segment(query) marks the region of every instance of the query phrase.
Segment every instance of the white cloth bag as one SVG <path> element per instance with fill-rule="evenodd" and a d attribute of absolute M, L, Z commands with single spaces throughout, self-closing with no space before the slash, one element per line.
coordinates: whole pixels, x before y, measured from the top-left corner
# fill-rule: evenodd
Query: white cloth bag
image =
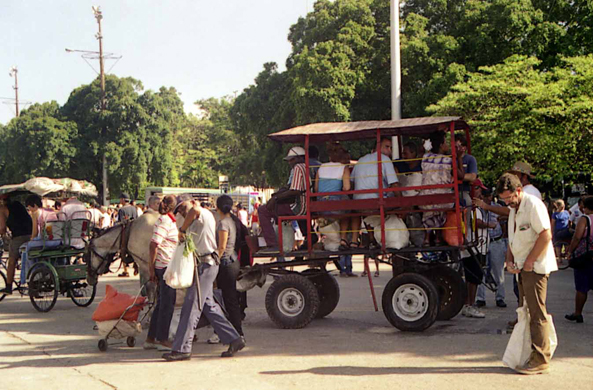
<path fill-rule="evenodd" d="M 319 228 L 319 232 L 324 236 L 323 241 L 323 246 L 326 251 L 338 251 L 340 244 L 340 228 L 339 223 L 336 221 L 328 225 Z"/>
<path fill-rule="evenodd" d="M 532 351 L 531 346 L 531 338 L 529 322 L 530 322 L 530 316 L 526 304 L 516 310 L 518 317 L 518 321 L 514 328 L 502 359 L 504 364 L 509 368 L 514 369 L 527 363 Z M 552 357 L 558 345 L 557 336 L 553 322 L 552 316 L 548 314 L 548 319 L 550 338 L 550 349 Z"/>
<path fill-rule="evenodd" d="M 194 273 L 194 261 L 193 252 L 189 251 L 188 256 L 184 256 L 184 251 L 186 247 L 187 243 L 185 242 L 179 244 L 175 250 L 173 258 L 168 265 L 164 275 L 164 280 L 172 289 L 184 289 L 190 287 L 193 281 Z"/>

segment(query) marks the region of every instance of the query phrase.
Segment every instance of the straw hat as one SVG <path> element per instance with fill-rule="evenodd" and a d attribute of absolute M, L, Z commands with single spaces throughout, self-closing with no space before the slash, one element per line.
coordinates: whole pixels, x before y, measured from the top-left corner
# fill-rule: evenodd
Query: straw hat
<path fill-rule="evenodd" d="M 530 177 L 533 177 L 532 173 L 532 169 L 531 165 L 525 162 L 519 161 L 517 161 L 509 171 L 509 172 L 514 173 L 518 173 L 525 174 Z"/>

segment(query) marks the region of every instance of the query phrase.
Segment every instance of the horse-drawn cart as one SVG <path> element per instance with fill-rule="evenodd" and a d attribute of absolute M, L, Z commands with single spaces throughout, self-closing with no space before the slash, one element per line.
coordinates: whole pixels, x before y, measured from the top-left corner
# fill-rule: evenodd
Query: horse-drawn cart
<path fill-rule="evenodd" d="M 437 319 L 444 320 L 452 318 L 460 312 L 465 301 L 466 288 L 459 271 L 460 253 L 464 250 L 478 262 L 476 247 L 479 243 L 476 234 L 470 234 L 476 227 L 469 223 L 470 233 L 466 233 L 462 216 L 470 211 L 461 206 L 460 201 L 457 155 L 454 136 L 456 131 L 463 131 L 469 141 L 469 127 L 460 117 L 431 117 L 386 121 L 309 124 L 269 135 L 272 140 L 283 143 L 296 143 L 304 145 L 306 172 L 310 177 L 309 146 L 326 142 L 368 140 L 376 141 L 376 150 L 380 150 L 382 137 L 409 137 L 426 138 L 435 131 L 450 135 L 452 179 L 450 183 L 435 185 L 417 185 L 387 189 L 383 184 L 382 160 L 373 162 L 377 167 L 378 189 L 315 193 L 313 187 L 308 186 L 304 194 L 306 202 L 306 214 L 301 216 L 278 216 L 277 221 L 279 227 L 285 221 L 304 221 L 306 231 L 306 244 L 299 250 L 288 253 L 283 250 L 283 229 L 279 228 L 279 251 L 275 253 L 261 251 L 254 254 L 254 258 L 274 258 L 284 260 L 285 255 L 295 260 L 260 263 L 243 270 L 240 279 L 258 281 L 261 286 L 267 274 L 275 277 L 266 294 L 266 309 L 273 322 L 283 328 L 302 328 L 315 318 L 327 316 L 336 308 L 340 297 L 339 284 L 328 271 L 325 264 L 338 261 L 341 255 L 362 255 L 392 265 L 393 275 L 383 291 L 382 306 L 385 316 L 392 325 L 403 331 L 422 331 L 431 326 Z M 312 222 L 326 213 L 340 211 L 342 216 L 361 218 L 376 214 L 380 219 L 380 245 L 333 251 L 314 249 Z M 385 219 L 394 214 L 403 218 L 408 214 L 437 210 L 447 213 L 456 221 L 454 225 L 440 228 L 452 237 L 449 242 L 426 246 L 407 246 L 397 249 L 386 246 Z M 393 192 L 447 189 L 445 193 L 395 197 Z M 376 198 L 354 199 L 342 197 L 362 193 L 374 194 Z M 320 200 L 319 196 L 343 196 L 338 200 Z M 291 270 L 297 266 L 309 266 L 301 272 Z M 368 278 L 373 295 L 372 279 Z"/>

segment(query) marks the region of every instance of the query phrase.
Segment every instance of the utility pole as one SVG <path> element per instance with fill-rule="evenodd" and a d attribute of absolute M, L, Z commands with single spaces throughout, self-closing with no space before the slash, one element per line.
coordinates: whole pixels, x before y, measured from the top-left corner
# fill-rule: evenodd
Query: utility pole
<path fill-rule="evenodd" d="M 106 108 L 105 87 L 105 82 L 104 61 L 102 40 L 103 38 L 102 34 L 101 21 L 103 17 L 100 8 L 93 6 L 92 9 L 98 24 L 98 33 L 95 35 L 99 42 L 99 56 L 100 72 L 101 94 L 101 111 L 103 115 Z M 102 163 L 102 181 L 103 205 L 108 207 L 110 198 L 109 197 L 107 163 L 106 154 L 103 150 Z M 103 126 L 102 133 L 103 139 L 106 135 L 105 129 Z"/>
<path fill-rule="evenodd" d="M 391 66 L 391 102 L 392 120 L 398 120 L 402 119 L 401 110 L 401 75 L 400 32 L 399 13 L 400 11 L 399 0 L 391 0 L 390 5 L 390 15 L 391 17 L 390 28 Z M 395 136 L 392 139 L 392 159 L 400 159 L 399 146 L 399 137 Z"/>
<path fill-rule="evenodd" d="M 15 99 L 16 117 L 19 117 L 19 107 L 18 86 L 18 70 L 16 66 L 12 66 L 9 73 L 10 76 L 15 78 L 15 84 L 13 88 L 15 92 Z"/>

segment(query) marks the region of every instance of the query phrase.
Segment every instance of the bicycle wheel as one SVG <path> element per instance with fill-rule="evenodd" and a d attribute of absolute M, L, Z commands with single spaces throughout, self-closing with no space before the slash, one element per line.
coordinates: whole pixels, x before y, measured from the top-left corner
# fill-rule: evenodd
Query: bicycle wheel
<path fill-rule="evenodd" d="M 84 281 L 80 281 L 76 282 L 73 282 L 69 288 L 68 293 L 74 304 L 80 307 L 86 307 L 90 305 L 93 301 L 95 297 L 96 291 L 96 285 L 90 285 Z"/>
<path fill-rule="evenodd" d="M 7 280 L 5 275 L 1 270 L 0 273 L 0 290 L 3 290 L 7 288 Z M 1 294 L 0 297 L 0 301 L 1 301 L 5 298 L 6 294 Z"/>
<path fill-rule="evenodd" d="M 41 312 L 49 312 L 54 306 L 57 300 L 58 294 L 56 287 L 56 281 L 54 275 L 48 267 L 44 265 L 39 265 L 32 272 L 29 281 L 29 294 L 31 302 L 35 309 Z"/>

